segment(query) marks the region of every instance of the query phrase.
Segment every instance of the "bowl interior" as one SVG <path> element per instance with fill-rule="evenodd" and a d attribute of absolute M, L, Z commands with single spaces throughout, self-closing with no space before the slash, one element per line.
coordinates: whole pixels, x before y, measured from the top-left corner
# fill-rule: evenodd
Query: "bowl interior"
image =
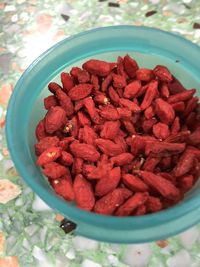
<path fill-rule="evenodd" d="M 200 216 L 193 216 L 193 220 L 189 217 L 182 225 L 176 223 L 170 231 L 170 222 L 200 207 L 200 186 L 198 184 L 188 193 L 183 202 L 174 207 L 156 214 L 138 217 L 139 218 L 119 218 L 102 216 L 82 211 L 73 206 L 56 196 L 46 180 L 41 173 L 40 169 L 35 165 L 36 157 L 34 152 L 35 134 L 35 128 L 39 120 L 44 117 L 46 112 L 43 106 L 43 99 L 50 94 L 47 88 L 47 84 L 52 80 L 60 83 L 60 72 L 64 71 L 68 72 L 72 66 L 81 66 L 84 61 L 91 58 L 95 58 L 110 61 L 116 61 L 118 55 L 124 56 L 127 53 L 135 58 L 141 67 L 153 68 L 159 64 L 167 66 L 173 74 L 176 77 L 181 81 L 186 88 L 200 88 L 200 68 L 196 60 L 200 55 L 200 49 L 189 42 L 177 36 L 153 29 L 124 26 L 119 27 L 109 27 L 104 29 L 94 30 L 63 41 L 49 50 L 34 62 L 25 73 L 18 83 L 15 89 L 9 105 L 7 120 L 7 136 L 9 148 L 17 169 L 26 181 L 40 197 L 52 207 L 78 223 L 83 224 L 82 228 L 79 232 L 84 235 L 95 238 L 116 242 L 131 242 L 148 241 L 166 236 L 182 230 L 200 220 Z M 128 237 L 129 233 L 120 235 L 116 238 L 112 237 L 106 237 L 106 233 L 100 232 L 89 233 L 88 225 L 103 228 L 118 230 L 132 230 L 135 236 Z M 148 232 L 151 227 L 162 226 L 165 227 L 156 233 Z M 141 228 L 144 236 L 144 229 L 146 229 L 146 238 L 142 237 L 140 232 Z M 196 94 L 200 96 L 200 90 Z"/>

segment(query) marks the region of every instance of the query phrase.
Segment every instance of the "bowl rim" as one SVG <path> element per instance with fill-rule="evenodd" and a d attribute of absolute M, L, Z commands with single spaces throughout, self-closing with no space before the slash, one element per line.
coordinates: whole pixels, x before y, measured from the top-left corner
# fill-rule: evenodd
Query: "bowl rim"
<path fill-rule="evenodd" d="M 105 216 L 90 212 L 87 212 L 71 205 L 61 199 L 57 195 L 52 194 L 36 183 L 28 171 L 20 161 L 12 147 L 11 116 L 13 112 L 14 101 L 20 87 L 27 78 L 29 74 L 37 65 L 41 61 L 49 55 L 54 49 L 54 51 L 60 47 L 65 43 L 70 41 L 74 41 L 78 38 L 98 32 L 118 29 L 129 28 L 133 30 L 150 31 L 162 34 L 167 35 L 171 38 L 177 39 L 186 45 L 196 50 L 200 53 L 200 48 L 199 46 L 180 36 L 173 33 L 154 28 L 142 26 L 118 25 L 120 26 L 111 26 L 92 29 L 68 37 L 54 45 L 44 52 L 29 65 L 16 84 L 8 105 L 6 119 L 6 137 L 8 146 L 11 156 L 16 168 L 23 179 L 33 190 L 43 200 L 52 208 L 58 210 L 59 206 L 59 212 L 66 214 L 75 220 L 88 224 L 105 225 L 103 226 L 119 229 L 119 224 L 126 225 L 127 229 L 131 229 L 133 226 L 133 221 L 135 226 L 148 225 L 151 220 L 165 223 L 184 215 L 200 207 L 200 196 L 196 196 L 190 199 L 189 198 L 185 204 L 184 202 L 162 211 L 156 213 L 143 216 L 133 217 L 125 217 Z"/>

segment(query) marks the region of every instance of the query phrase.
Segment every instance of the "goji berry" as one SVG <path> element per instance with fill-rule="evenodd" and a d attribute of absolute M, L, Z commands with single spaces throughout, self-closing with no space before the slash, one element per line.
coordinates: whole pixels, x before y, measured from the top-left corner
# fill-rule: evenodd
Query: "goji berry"
<path fill-rule="evenodd" d="M 171 82 L 172 80 L 172 74 L 170 72 L 165 66 L 157 65 L 154 69 L 153 71 L 156 77 L 160 80 L 166 82 Z"/>
<path fill-rule="evenodd" d="M 42 152 L 38 158 L 36 163 L 38 164 L 36 165 L 42 166 L 46 164 L 54 161 L 61 156 L 61 148 L 59 147 L 51 147 L 47 148 L 44 152 Z"/>
<path fill-rule="evenodd" d="M 57 179 L 67 174 L 67 171 L 68 169 L 62 165 L 56 162 L 51 162 L 46 164 L 45 163 L 43 171 L 44 175 L 45 175 L 51 179 Z"/>
<path fill-rule="evenodd" d="M 48 136 L 48 134 L 45 129 L 45 120 L 43 119 L 44 120 L 40 120 L 36 127 L 35 134 L 38 141 L 39 141 Z"/>
<path fill-rule="evenodd" d="M 125 88 L 124 93 L 124 97 L 127 98 L 134 98 L 137 94 L 141 88 L 141 82 L 137 80 L 134 81 L 128 84 Z"/>
<path fill-rule="evenodd" d="M 49 111 L 47 113 L 45 117 L 45 129 L 47 133 L 53 133 L 57 130 L 58 130 L 64 125 L 66 118 L 66 113 L 64 109 L 59 106 L 54 106 L 56 107 L 51 107 Z"/>
<path fill-rule="evenodd" d="M 111 72 L 112 68 L 111 64 L 107 62 L 99 60 L 92 59 L 84 63 L 82 67 L 90 73 L 94 75 L 103 76 L 103 77 L 108 75 Z"/>
<path fill-rule="evenodd" d="M 135 210 L 146 202 L 148 198 L 148 194 L 147 192 L 143 193 L 137 192 L 131 197 L 122 205 L 118 208 L 115 214 L 115 215 L 120 216 L 127 216 L 129 215 Z"/>
<path fill-rule="evenodd" d="M 94 194 L 92 188 L 91 184 L 80 174 L 75 177 L 75 178 L 73 186 L 75 195 L 75 199 L 77 204 L 79 208 L 89 211 L 93 209 L 95 202 Z"/>
<path fill-rule="evenodd" d="M 93 86 L 90 84 L 84 83 L 86 84 L 81 84 L 77 85 L 71 89 L 68 93 L 68 97 L 69 96 L 71 100 L 75 101 L 80 100 L 86 97 L 91 93 Z"/>
<path fill-rule="evenodd" d="M 74 142 L 70 144 L 70 149 L 72 153 L 75 157 L 81 158 L 88 161 L 93 162 L 99 161 L 98 160 L 100 156 L 99 152 L 98 152 L 94 146 L 82 143 L 83 144 L 76 142 L 78 143 Z M 98 140 L 97 138 L 96 140 Z"/>
<path fill-rule="evenodd" d="M 121 176 L 121 171 L 120 167 L 115 167 L 109 172 L 107 176 L 104 177 L 99 180 L 98 181 L 95 187 L 95 195 L 99 196 L 103 196 L 112 191 L 118 186 Z"/>
<path fill-rule="evenodd" d="M 127 185 L 128 188 L 135 192 L 143 192 L 148 191 L 148 186 L 139 178 L 133 175 L 129 174 L 124 174 L 122 177 L 123 182 Z"/>
<path fill-rule="evenodd" d="M 63 86 L 63 90 L 67 92 L 72 88 L 74 87 L 74 82 L 71 76 L 70 75 L 70 74 L 63 72 L 61 74 L 61 81 Z"/>

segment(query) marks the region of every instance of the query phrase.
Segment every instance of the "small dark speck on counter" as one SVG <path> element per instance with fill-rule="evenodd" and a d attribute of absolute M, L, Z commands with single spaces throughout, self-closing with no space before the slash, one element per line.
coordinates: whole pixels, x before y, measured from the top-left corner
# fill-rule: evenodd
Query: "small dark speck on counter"
<path fill-rule="evenodd" d="M 188 4 L 184 3 L 183 4 L 187 9 L 191 9 L 191 8 Z"/>
<path fill-rule="evenodd" d="M 177 63 L 178 63 L 181 61 L 179 60 L 174 61 Z"/>
<path fill-rule="evenodd" d="M 148 11 L 145 15 L 147 17 L 149 17 L 157 13 L 157 11 L 153 10 L 152 11 Z"/>
<path fill-rule="evenodd" d="M 193 26 L 194 29 L 200 29 L 200 23 L 194 23 Z"/>
<path fill-rule="evenodd" d="M 120 4 L 119 3 L 115 3 L 109 2 L 108 5 L 110 7 L 120 7 Z"/>
<path fill-rule="evenodd" d="M 62 220 L 60 224 L 60 229 L 61 227 L 66 234 L 67 234 L 71 232 L 76 229 L 76 224 L 73 222 L 65 218 L 65 219 Z"/>
<path fill-rule="evenodd" d="M 70 17 L 68 15 L 62 14 L 61 13 L 61 17 L 66 21 L 68 21 Z"/>

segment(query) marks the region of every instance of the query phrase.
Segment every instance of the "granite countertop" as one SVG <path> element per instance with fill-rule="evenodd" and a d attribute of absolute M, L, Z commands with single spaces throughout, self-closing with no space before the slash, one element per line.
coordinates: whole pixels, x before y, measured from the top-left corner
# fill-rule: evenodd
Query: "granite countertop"
<path fill-rule="evenodd" d="M 112 266 L 121 267 L 129 266 L 136 267 L 178 267 L 200 267 L 200 224 L 175 237 L 153 243 L 132 245 L 112 245 L 87 239 L 79 236 L 65 235 L 64 231 L 59 227 L 62 217 L 54 212 L 41 201 L 23 181 L 16 171 L 6 147 L 5 134 L 5 119 L 7 103 L 17 80 L 26 68 L 38 55 L 57 42 L 71 35 L 91 28 L 103 26 L 124 24 L 154 27 L 180 34 L 186 38 L 200 45 L 200 0 L 194 0 L 173 0 L 143 0 L 139 1 L 123 0 L 114 1 L 98 0 L 63 0 L 58 1 L 52 0 L 5 0 L 0 2 L 0 127 L 0 267 L 34 267 L 38 266 L 47 267 L 108 267 Z"/>

